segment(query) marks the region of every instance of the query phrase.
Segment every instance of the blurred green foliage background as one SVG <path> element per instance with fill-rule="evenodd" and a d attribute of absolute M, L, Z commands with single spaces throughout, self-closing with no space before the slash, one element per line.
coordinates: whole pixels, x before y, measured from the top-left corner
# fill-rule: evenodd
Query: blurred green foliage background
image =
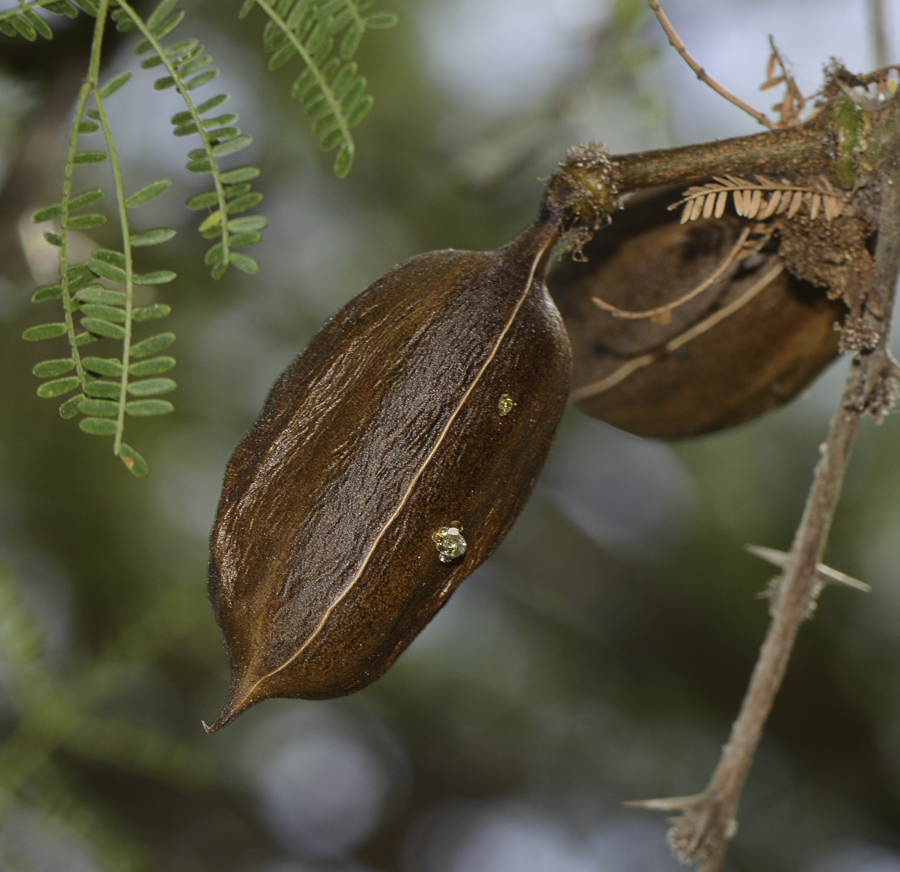
<path fill-rule="evenodd" d="M 182 173 L 188 143 L 172 138 L 167 118 L 180 108 L 137 64 L 130 38 L 111 46 L 105 73 L 136 70 L 135 80 L 108 102 L 130 190 L 166 174 L 174 187 L 139 217 L 179 228 L 175 241 L 153 250 L 146 269 L 175 268 L 180 279 L 158 292 L 173 308 L 176 414 L 134 427 L 133 441 L 151 463 L 151 478 L 138 482 L 110 455 L 108 441 L 85 436 L 36 395 L 31 368 L 45 351 L 18 338 L 40 315 L 28 295 L 54 271 L 28 220 L 33 210 L 60 197 L 63 145 L 90 40 L 83 21 L 34 46 L 0 37 L 0 778 L 0 870 L 203 872 L 661 872 L 674 869 L 659 816 L 620 808 L 623 800 L 696 793 L 704 787 L 737 709 L 768 621 L 762 591 L 772 571 L 742 550 L 746 542 L 788 548 L 844 370 L 839 362 L 793 405 L 736 430 L 674 445 L 636 439 L 570 410 L 528 508 L 495 557 L 471 577 L 383 680 L 355 696 L 330 702 L 267 701 L 212 738 L 200 726 L 220 710 L 229 683 L 224 653 L 205 595 L 207 540 L 226 459 L 259 412 L 269 386 L 330 314 L 395 263 L 432 248 L 496 248 L 532 220 L 545 178 L 570 144 L 597 138 L 619 153 L 753 131 L 753 123 L 702 86 L 675 56 L 639 0 L 382 0 L 402 17 L 398 28 L 366 35 L 359 59 L 377 104 L 358 130 L 356 163 L 349 179 L 338 183 L 289 93 L 294 66 L 269 75 L 260 46 L 261 17 L 237 21 L 237 2 L 185 0 L 184 36 L 196 35 L 210 48 L 243 129 L 256 137 L 247 160 L 259 164 L 269 228 L 255 250 L 261 273 L 210 282 L 193 215 L 180 207 L 200 182 Z M 728 869 L 753 872 L 900 872 L 900 418 L 866 425 L 856 448 L 827 557 L 830 565 L 873 584 L 872 594 L 828 589 L 799 643 L 742 803 Z M 866 3 L 843 0 L 672 2 L 666 8 L 687 44 L 713 76 L 759 107 L 771 31 L 809 94 L 831 55 L 860 71 L 872 68 Z M 900 10 L 888 4 L 891 44 L 900 46 Z"/>

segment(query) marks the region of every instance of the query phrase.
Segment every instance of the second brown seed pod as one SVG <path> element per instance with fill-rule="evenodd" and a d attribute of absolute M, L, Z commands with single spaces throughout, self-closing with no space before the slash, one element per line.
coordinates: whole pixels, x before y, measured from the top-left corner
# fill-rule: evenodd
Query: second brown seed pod
<path fill-rule="evenodd" d="M 547 279 L 569 333 L 573 351 L 572 401 L 584 412 L 637 435 L 675 439 L 738 425 L 788 401 L 806 386 L 837 356 L 839 336 L 834 327 L 848 311 L 842 302 L 827 299 L 823 290 L 792 277 L 777 254 L 757 254 L 733 262 L 701 293 L 657 319 L 626 320 L 597 306 L 595 297 L 626 311 L 649 310 L 678 299 L 716 273 L 739 242 L 747 222 L 733 215 L 681 224 L 668 207 L 674 198 L 671 190 L 639 200 L 612 216 L 612 224 L 600 230 L 584 249 L 587 262 L 566 261 Z"/>

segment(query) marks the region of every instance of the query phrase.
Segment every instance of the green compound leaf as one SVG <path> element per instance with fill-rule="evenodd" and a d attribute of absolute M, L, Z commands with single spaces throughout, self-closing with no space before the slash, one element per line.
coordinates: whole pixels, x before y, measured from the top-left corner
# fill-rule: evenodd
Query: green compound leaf
<path fill-rule="evenodd" d="M 117 29 L 121 32 L 127 32 L 136 28 L 137 26 L 128 14 L 124 10 L 118 9 L 111 14 L 117 26 Z"/>
<path fill-rule="evenodd" d="M 74 376 L 54 380 L 46 382 L 40 386 L 37 390 L 38 395 L 45 398 L 51 398 L 61 396 L 74 390 L 80 386 L 80 382 L 79 378 Z"/>
<path fill-rule="evenodd" d="M 7 21 L 14 29 L 28 41 L 35 41 L 37 34 L 33 26 L 24 19 L 22 18 L 15 17 Z"/>
<path fill-rule="evenodd" d="M 228 267 L 228 263 L 224 260 L 220 260 L 212 267 L 211 275 L 214 280 L 220 279 L 225 273 Z"/>
<path fill-rule="evenodd" d="M 94 258 L 99 261 L 124 269 L 126 262 L 125 256 L 123 252 L 119 251 L 101 249 L 94 252 Z M 83 268 L 90 270 L 89 265 L 85 264 Z"/>
<path fill-rule="evenodd" d="M 160 40 L 173 31 L 181 22 L 184 18 L 186 13 L 183 11 L 179 11 L 171 16 L 161 25 L 154 30 L 154 35 Z"/>
<path fill-rule="evenodd" d="M 87 383 L 84 389 L 85 394 L 91 398 L 119 399 L 121 392 L 121 384 L 117 382 L 101 380 L 98 379 Z M 90 414 L 98 414 L 96 411 Z"/>
<path fill-rule="evenodd" d="M 28 341 L 36 341 L 58 337 L 66 334 L 66 327 L 65 323 L 58 322 L 39 325 L 27 329 L 22 333 L 22 338 Z"/>
<path fill-rule="evenodd" d="M 108 159 L 108 155 L 104 152 L 100 151 L 88 151 L 75 154 L 73 161 L 76 165 L 99 163 Z"/>
<path fill-rule="evenodd" d="M 71 199 L 69 205 L 70 211 L 79 209 L 91 205 L 102 200 L 104 196 L 104 192 L 99 189 L 92 189 L 81 194 Z"/>
<path fill-rule="evenodd" d="M 80 420 L 78 425 L 82 431 L 91 435 L 108 436 L 114 435 L 117 430 L 117 426 L 116 421 L 106 418 L 91 417 Z"/>
<path fill-rule="evenodd" d="M 177 0 L 162 0 L 146 20 L 147 27 L 152 31 L 159 27 L 170 14 L 177 4 Z"/>
<path fill-rule="evenodd" d="M 226 209 L 228 215 L 239 214 L 256 207 L 262 201 L 263 197 L 262 193 L 254 192 L 243 196 L 229 202 Z"/>
<path fill-rule="evenodd" d="M 169 228 L 159 228 L 130 236 L 131 247 L 144 247 L 159 244 L 167 241 L 171 239 L 176 235 L 176 230 Z"/>
<path fill-rule="evenodd" d="M 340 179 L 344 178 L 349 174 L 354 158 L 355 153 L 354 148 L 345 142 L 341 147 L 336 157 L 334 168 L 335 176 Z"/>
<path fill-rule="evenodd" d="M 191 160 L 186 166 L 186 170 L 191 173 L 198 174 L 213 173 L 213 168 L 211 162 L 206 159 L 202 159 L 198 160 Z"/>
<path fill-rule="evenodd" d="M 215 190 L 191 199 L 190 206 L 195 209 L 209 209 L 224 212 L 230 187 L 240 179 L 249 179 L 258 175 L 258 171 L 241 168 L 230 177 L 230 181 L 223 181 L 218 160 L 247 146 L 252 140 L 236 127 L 237 116 L 231 113 L 205 119 L 204 115 L 228 100 L 225 94 L 215 95 L 194 108 L 186 93 L 212 81 L 219 73 L 211 67 L 212 59 L 197 40 L 184 40 L 166 48 L 159 41 L 179 23 L 184 13 L 174 11 L 157 27 L 151 28 L 152 38 L 142 24 L 145 39 L 137 47 L 138 54 L 153 50 L 153 57 L 141 62 L 144 67 L 160 67 L 164 74 L 155 80 L 154 87 L 160 91 L 176 85 L 186 104 L 186 109 L 171 116 L 175 136 L 199 135 L 202 147 L 189 151 L 187 171 L 197 174 L 212 173 L 215 183 Z M 159 284 L 174 278 L 167 270 L 133 277 L 136 284 Z M 229 264 L 229 236 L 219 217 L 218 235 L 221 239 L 225 255 L 221 258 L 226 268 Z M 150 245 L 165 240 L 165 234 L 136 235 L 136 245 Z M 216 223 L 203 219 L 201 233 Z M 161 3 L 156 11 L 164 8 Z"/>
<path fill-rule="evenodd" d="M 33 223 L 42 223 L 59 216 L 62 211 L 62 207 L 60 203 L 56 203 L 43 208 L 33 214 L 32 219 Z"/>
<path fill-rule="evenodd" d="M 208 266 L 222 261 L 224 253 L 224 246 L 222 242 L 217 242 L 207 250 L 204 261 Z"/>
<path fill-rule="evenodd" d="M 160 374 L 171 370 L 176 364 L 175 358 L 167 356 L 161 356 L 147 360 L 136 362 L 129 367 L 129 375 L 136 377 L 142 377 Z"/>
<path fill-rule="evenodd" d="M 238 249 L 248 247 L 257 243 L 261 240 L 261 235 L 257 232 L 247 232 L 233 235 L 230 240 L 231 249 Z"/>
<path fill-rule="evenodd" d="M 236 168 L 222 173 L 221 177 L 222 183 L 230 185 L 250 181 L 258 177 L 261 171 L 257 167 L 249 166 Z"/>
<path fill-rule="evenodd" d="M 32 371 L 35 376 L 42 378 L 49 378 L 61 375 L 74 369 L 76 364 L 72 358 L 63 358 L 61 359 L 49 360 L 36 364 Z"/>
<path fill-rule="evenodd" d="M 126 312 L 122 309 L 116 307 L 100 304 L 89 303 L 82 306 L 81 313 L 91 319 L 100 319 L 115 322 L 124 323 L 126 319 Z"/>
<path fill-rule="evenodd" d="M 171 180 L 167 179 L 161 179 L 147 185 L 136 192 L 126 199 L 126 205 L 130 208 L 134 208 L 148 202 L 166 191 L 172 184 Z"/>
<path fill-rule="evenodd" d="M 199 128 L 195 122 L 190 122 L 173 129 L 173 136 L 180 137 L 187 136 L 199 132 Z"/>
<path fill-rule="evenodd" d="M 91 334 L 98 336 L 114 339 L 124 339 L 126 334 L 125 329 L 119 325 L 100 319 L 87 317 L 82 319 L 81 326 Z"/>
<path fill-rule="evenodd" d="M 166 348 L 175 341 L 175 333 L 167 332 L 155 335 L 133 345 L 130 350 L 131 356 L 137 359 L 150 356 Z"/>
<path fill-rule="evenodd" d="M 75 298 L 79 303 L 98 304 L 104 304 L 110 306 L 125 306 L 127 302 L 127 295 L 123 292 L 107 289 L 97 285 L 92 285 L 76 293 Z"/>
<path fill-rule="evenodd" d="M 193 90 L 215 79 L 218 75 L 218 70 L 209 70 L 194 77 L 184 83 L 184 88 L 187 90 Z"/>
<path fill-rule="evenodd" d="M 228 95 L 220 94 L 206 101 L 196 108 L 197 115 L 202 115 L 221 105 L 228 100 Z"/>
<path fill-rule="evenodd" d="M 99 92 L 101 98 L 105 99 L 117 91 L 129 81 L 132 75 L 131 71 L 125 71 L 115 77 L 102 88 Z"/>
<path fill-rule="evenodd" d="M 105 399 L 96 399 L 84 398 L 80 403 L 79 408 L 82 413 L 89 416 L 110 417 L 114 417 L 118 415 L 120 403 Z"/>
<path fill-rule="evenodd" d="M 126 274 L 124 269 L 96 258 L 96 257 L 86 264 L 92 272 L 101 277 L 120 284 L 124 284 L 126 280 Z"/>
<path fill-rule="evenodd" d="M 80 394 L 70 398 L 60 405 L 59 410 L 60 416 L 65 419 L 71 419 L 79 414 L 79 410 L 80 402 L 85 398 Z"/>
<path fill-rule="evenodd" d="M 133 277 L 134 284 L 140 286 L 153 286 L 167 283 L 173 281 L 178 275 L 174 272 L 169 270 L 161 270 L 150 273 L 135 275 Z"/>
<path fill-rule="evenodd" d="M 374 104 L 374 99 L 371 95 L 367 95 L 359 101 L 347 115 L 347 123 L 349 127 L 353 127 L 359 124 L 369 112 Z"/>
<path fill-rule="evenodd" d="M 252 136 L 248 135 L 238 135 L 214 145 L 212 151 L 215 157 L 223 157 L 237 152 L 245 148 L 251 144 L 252 140 Z"/>
<path fill-rule="evenodd" d="M 90 372 L 99 375 L 113 377 L 119 377 L 122 373 L 122 363 L 117 359 L 93 357 L 86 357 L 81 360 L 84 368 Z"/>
<path fill-rule="evenodd" d="M 34 28 L 40 36 L 48 40 L 53 39 L 53 33 L 46 21 L 39 16 L 35 11 L 31 9 L 23 10 L 23 15 Z"/>
<path fill-rule="evenodd" d="M 72 230 L 93 228 L 105 224 L 107 220 L 105 216 L 97 213 L 70 217 L 65 223 L 66 228 Z"/>
<path fill-rule="evenodd" d="M 198 55 L 180 64 L 178 68 L 179 73 L 183 78 L 204 69 L 212 63 L 212 58 L 208 55 Z M 194 133 L 197 130 L 196 125 L 194 125 Z"/>
<path fill-rule="evenodd" d="M 143 478 L 147 476 L 149 472 L 149 467 L 145 459 L 134 449 L 126 443 L 122 443 L 120 447 L 119 454 L 124 464 L 132 474 L 139 478 Z"/>
<path fill-rule="evenodd" d="M 378 29 L 386 29 L 396 26 L 399 22 L 399 18 L 395 13 L 389 12 L 382 12 L 373 14 L 363 19 L 367 28 Z"/>
<path fill-rule="evenodd" d="M 256 274 L 259 269 L 259 265 L 257 261 L 251 257 L 236 252 L 231 254 L 231 263 L 236 267 L 246 273 L 251 274 Z"/>
<path fill-rule="evenodd" d="M 170 413 L 174 411 L 174 407 L 170 402 L 163 400 L 139 400 L 128 402 L 125 407 L 126 413 L 133 416 L 145 417 L 162 415 Z"/>
<path fill-rule="evenodd" d="M 268 65 L 271 70 L 280 68 L 298 55 L 305 68 L 293 83 L 292 94 L 302 102 L 323 150 L 338 148 L 333 171 L 341 179 L 348 174 L 352 165 L 355 149 L 350 129 L 361 121 L 371 108 L 373 99 L 365 94 L 366 79 L 356 75 L 356 64 L 342 63 L 354 57 L 365 30 L 390 28 L 399 21 L 393 12 L 378 12 L 364 16 L 361 11 L 371 5 L 370 0 L 337 0 L 316 4 L 286 0 L 256 0 L 268 18 L 263 35 L 264 50 L 270 54 Z M 336 38 L 339 42 L 337 55 L 332 56 Z M 252 6 L 244 5 L 242 12 L 248 13 Z"/>
<path fill-rule="evenodd" d="M 57 285 L 45 286 L 34 291 L 31 298 L 33 302 L 39 302 L 51 299 L 60 299 L 63 293 L 62 284 Z"/>
<path fill-rule="evenodd" d="M 187 207 L 192 210 L 199 210 L 213 207 L 218 204 L 218 194 L 214 191 L 209 191 L 191 197 L 187 202 Z"/>
<path fill-rule="evenodd" d="M 147 379 L 130 384 L 128 388 L 129 394 L 136 397 L 147 397 L 156 396 L 173 391 L 178 387 L 174 380 L 167 378 L 158 378 L 156 379 Z"/>
<path fill-rule="evenodd" d="M 171 307 L 166 304 L 154 304 L 149 306 L 139 307 L 133 310 L 132 317 L 135 322 L 143 322 L 157 319 L 165 317 L 169 315 L 171 311 Z"/>
<path fill-rule="evenodd" d="M 243 195 L 251 191 L 252 186 L 248 183 L 240 184 L 227 186 L 225 189 L 225 195 L 226 199 L 233 199 Z"/>
<path fill-rule="evenodd" d="M 250 232 L 258 231 L 264 229 L 268 224 L 267 220 L 262 216 L 249 216 L 246 217 L 229 220 L 227 224 L 228 230 L 233 233 Z"/>

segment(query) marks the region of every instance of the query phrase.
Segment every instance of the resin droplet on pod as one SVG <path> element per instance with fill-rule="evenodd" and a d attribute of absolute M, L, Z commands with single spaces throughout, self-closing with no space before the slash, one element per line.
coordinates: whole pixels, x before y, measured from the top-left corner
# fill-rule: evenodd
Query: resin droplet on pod
<path fill-rule="evenodd" d="M 452 522 L 451 526 L 442 527 L 433 533 L 432 538 L 436 546 L 439 560 L 444 563 L 449 563 L 465 554 L 467 549 L 467 543 L 462 534 L 462 525 L 458 522 Z"/>

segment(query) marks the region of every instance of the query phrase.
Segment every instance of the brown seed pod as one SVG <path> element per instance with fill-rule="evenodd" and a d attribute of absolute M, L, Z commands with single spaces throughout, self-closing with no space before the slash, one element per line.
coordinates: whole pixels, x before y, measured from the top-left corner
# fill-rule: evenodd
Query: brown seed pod
<path fill-rule="evenodd" d="M 601 229 L 584 249 L 588 262 L 567 261 L 547 280 L 569 331 L 573 352 L 572 401 L 586 413 L 637 435 L 673 439 L 709 432 L 743 423 L 792 398 L 815 378 L 837 355 L 839 334 L 834 329 L 848 311 L 842 302 L 827 299 L 824 292 L 790 275 L 776 254 L 757 254 L 729 264 L 707 288 L 660 319 L 625 320 L 599 308 L 592 298 L 598 298 L 627 311 L 645 311 L 675 301 L 719 272 L 738 245 L 748 223 L 728 213 L 715 220 L 699 220 L 684 224 L 667 207 L 678 195 L 670 190 L 641 200 L 615 214 L 611 226 Z"/>
<path fill-rule="evenodd" d="M 230 460 L 211 540 L 209 594 L 233 665 L 231 696 L 213 729 L 221 727 L 254 703 L 271 696 L 329 698 L 358 690 L 379 677 L 443 605 L 457 585 L 493 552 L 519 513 L 544 462 L 567 399 L 571 363 L 568 337 L 544 284 L 544 269 L 559 230 L 550 215 L 496 252 L 439 251 L 410 259 L 375 282 L 329 321 L 273 387 L 261 416 Z"/>

